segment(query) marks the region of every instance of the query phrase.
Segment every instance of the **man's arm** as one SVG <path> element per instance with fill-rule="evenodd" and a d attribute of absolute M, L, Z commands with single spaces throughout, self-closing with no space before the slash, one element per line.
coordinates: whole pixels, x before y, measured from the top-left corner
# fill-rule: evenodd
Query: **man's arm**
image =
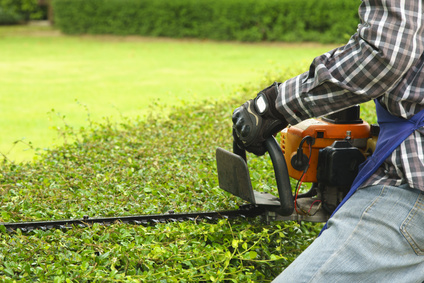
<path fill-rule="evenodd" d="M 311 117 L 319 117 L 380 96 L 388 92 L 395 87 L 409 69 L 417 63 L 424 50 L 423 23 L 423 0 L 363 0 L 359 8 L 359 14 L 361 22 L 356 33 L 346 45 L 315 58 L 308 71 L 283 83 L 279 87 L 279 95 L 276 102 L 277 109 L 291 125 Z"/>

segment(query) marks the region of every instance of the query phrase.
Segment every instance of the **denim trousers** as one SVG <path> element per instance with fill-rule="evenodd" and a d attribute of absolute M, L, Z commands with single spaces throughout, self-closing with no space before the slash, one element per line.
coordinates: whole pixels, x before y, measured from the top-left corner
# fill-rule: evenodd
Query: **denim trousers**
<path fill-rule="evenodd" d="M 370 186 L 358 189 L 353 195 L 328 222 L 328 228 L 288 267 L 272 282 L 287 282 L 291 283 L 308 282 L 424 282 L 424 192 L 403 185 L 398 187 L 388 186 Z"/>

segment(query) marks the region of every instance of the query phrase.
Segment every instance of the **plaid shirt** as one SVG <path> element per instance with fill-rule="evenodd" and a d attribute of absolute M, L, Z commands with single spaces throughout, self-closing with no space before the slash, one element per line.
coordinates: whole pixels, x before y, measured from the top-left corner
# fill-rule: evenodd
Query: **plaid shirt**
<path fill-rule="evenodd" d="M 424 108 L 424 29 L 423 0 L 362 0 L 359 10 L 360 22 L 357 31 L 345 46 L 333 50 L 314 59 L 308 71 L 281 84 L 276 106 L 291 125 L 311 117 L 319 117 L 373 99 L 378 98 L 383 106 L 393 115 L 408 119 Z M 424 191 L 424 129 L 420 128 L 405 140 L 386 160 L 383 164 L 364 185 L 376 184 L 397 185 L 407 183 L 412 187 Z"/>

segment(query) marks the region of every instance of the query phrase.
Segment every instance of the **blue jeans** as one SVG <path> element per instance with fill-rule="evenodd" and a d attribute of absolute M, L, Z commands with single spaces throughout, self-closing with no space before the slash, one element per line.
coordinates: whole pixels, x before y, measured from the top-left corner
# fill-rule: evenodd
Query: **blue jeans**
<path fill-rule="evenodd" d="M 405 185 L 399 187 L 383 186 L 371 186 L 360 189 L 352 196 L 328 222 L 328 228 L 287 268 L 272 282 L 332 282 L 424 282 L 424 193 L 418 190 L 412 189 Z"/>

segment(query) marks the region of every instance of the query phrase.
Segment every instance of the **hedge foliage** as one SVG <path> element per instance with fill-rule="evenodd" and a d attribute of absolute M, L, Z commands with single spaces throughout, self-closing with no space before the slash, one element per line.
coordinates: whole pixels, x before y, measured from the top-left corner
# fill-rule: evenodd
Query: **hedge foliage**
<path fill-rule="evenodd" d="M 53 0 L 56 24 L 66 34 L 104 34 L 127 35 L 160 36 L 182 38 L 186 37 L 219 40 L 258 41 L 304 41 L 329 42 L 345 42 L 355 31 L 359 20 L 357 12 L 360 1 L 343 0 L 227 0 L 82 0 Z"/>
<path fill-rule="evenodd" d="M 42 7 L 38 5 L 38 0 L 0 0 L 0 25 L 4 25 L 15 24 L 26 21 L 31 20 L 36 20 L 41 19 L 46 17 L 46 11 Z"/>
<path fill-rule="evenodd" d="M 99 122 L 89 120 L 85 128 L 75 129 L 68 125 L 58 129 L 68 142 L 41 155 L 38 162 L 18 164 L 4 159 L 0 167 L 0 222 L 26 221 L 56 219 L 123 215 L 164 213 L 172 209 L 176 212 L 236 209 L 243 201 L 219 189 L 214 154 L 216 147 L 231 148 L 231 114 L 233 109 L 252 96 L 260 86 L 235 89 L 233 95 L 235 99 L 222 102 L 203 102 L 196 105 L 185 105 L 172 111 L 167 119 L 157 115 L 162 112 L 160 105 L 152 106 L 153 116 L 137 119 L 125 119 L 119 123 L 107 120 Z M 267 224 L 259 221 L 223 219 L 215 223 L 198 221 L 162 224 L 151 227 L 117 224 L 109 226 L 97 225 L 64 231 L 59 230 L 7 233 L 0 224 L 0 282 L 237 282 L 269 282 L 303 250 L 309 245 L 319 231 L 320 224 L 285 222 Z M 255 188 L 275 194 L 275 180 L 269 158 L 248 157 Z M 288 70 L 284 78 L 294 76 Z"/>

